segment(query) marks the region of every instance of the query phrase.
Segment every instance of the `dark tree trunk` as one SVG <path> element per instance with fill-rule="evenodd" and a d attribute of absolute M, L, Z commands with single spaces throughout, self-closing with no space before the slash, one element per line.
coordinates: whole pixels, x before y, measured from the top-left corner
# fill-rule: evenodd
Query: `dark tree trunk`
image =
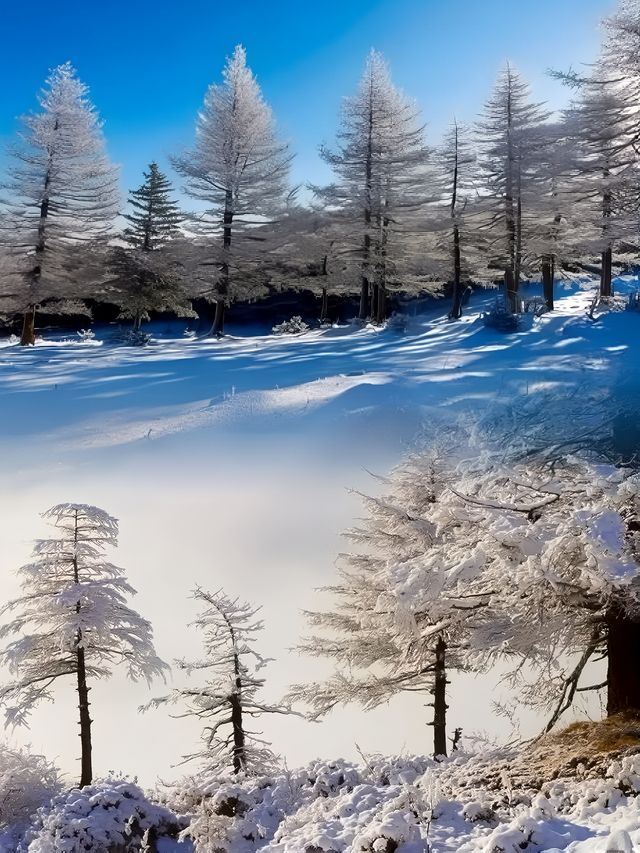
<path fill-rule="evenodd" d="M 221 337 L 224 335 L 225 312 L 225 302 L 223 297 L 216 300 L 215 315 L 213 325 L 211 331 L 211 335 Z"/>
<path fill-rule="evenodd" d="M 543 261 L 542 268 L 543 297 L 548 311 L 552 311 L 554 308 L 554 267 L 553 258 L 549 256 Z"/>
<path fill-rule="evenodd" d="M 82 632 L 79 628 L 77 632 L 76 644 L 77 686 L 80 730 L 81 748 L 81 775 L 79 784 L 81 788 L 91 784 L 93 775 L 92 768 L 91 720 L 89 712 L 89 691 L 86 675 L 85 650 L 82 644 Z M 75 584 L 79 584 L 79 573 L 77 555 L 78 533 L 78 513 L 75 512 L 73 571 Z M 79 613 L 81 608 L 80 601 L 75 605 L 76 613 Z"/>
<path fill-rule="evenodd" d="M 378 323 L 378 317 L 377 308 L 378 304 L 379 284 L 374 282 L 371 292 L 371 302 L 370 307 L 369 316 L 374 323 Z"/>
<path fill-rule="evenodd" d="M 439 637 L 436 643 L 435 654 L 434 683 L 432 691 L 434 699 L 433 703 L 434 713 L 433 725 L 434 729 L 434 757 L 446 756 L 447 752 L 446 727 L 446 714 L 448 707 L 446 700 L 446 688 L 447 684 L 446 671 L 446 644 L 443 638 Z"/>
<path fill-rule="evenodd" d="M 323 286 L 321 296 L 320 322 L 323 323 L 327 322 L 328 318 L 328 297 L 327 288 Z"/>
<path fill-rule="evenodd" d="M 627 710 L 640 711 L 640 666 L 638 662 L 640 654 L 640 622 L 632 620 L 618 608 L 611 608 L 607 615 L 607 716 Z"/>
<path fill-rule="evenodd" d="M 383 324 L 386 319 L 386 289 L 383 285 L 379 285 L 377 289 L 376 312 L 376 322 L 379 324 Z"/>
<path fill-rule="evenodd" d="M 238 655 L 234 653 L 235 687 L 236 691 L 231 698 L 231 719 L 233 735 L 233 761 L 234 773 L 239 773 L 247 770 L 245 740 L 245 735 L 243 723 L 242 700 L 242 681 L 240 671 L 240 666 Z"/>
<path fill-rule="evenodd" d="M 88 697 L 89 689 L 87 685 L 86 675 L 85 654 L 84 649 L 80 647 L 76 650 L 77 658 L 77 685 L 80 726 L 81 750 L 81 769 L 80 788 L 92 783 L 92 763 L 91 720 L 89 712 L 89 701 Z M 82 641 L 81 631 L 78 631 L 78 644 Z"/>
<path fill-rule="evenodd" d="M 511 311 L 515 313 L 518 309 L 518 297 L 513 270 L 509 268 L 507 268 L 504 275 L 507 304 Z"/>
<path fill-rule="evenodd" d="M 23 323 L 20 343 L 24 346 L 35 344 L 35 320 L 36 310 L 35 306 L 31 306 L 23 315 Z"/>
<path fill-rule="evenodd" d="M 230 286 L 230 270 L 228 258 L 232 242 L 232 226 L 234 213 L 233 204 L 233 194 L 231 190 L 226 190 L 225 207 L 223 218 L 223 252 L 225 259 L 221 266 L 221 275 L 217 290 L 217 294 L 214 322 L 210 334 L 221 338 L 224 334 L 224 322 L 225 308 Z"/>
<path fill-rule="evenodd" d="M 608 246 L 602 253 L 602 264 L 601 271 L 600 294 L 601 297 L 610 297 L 613 295 L 612 278 L 612 247 Z"/>
<path fill-rule="evenodd" d="M 459 319 L 462 315 L 462 303 L 463 291 L 461 279 L 461 259 L 460 238 L 458 226 L 454 224 L 453 233 L 454 274 L 452 301 L 452 305 L 449 317 L 452 319 Z"/>
<path fill-rule="evenodd" d="M 369 282 L 367 277 L 363 274 L 361 281 L 361 290 L 359 310 L 358 318 L 361 320 L 366 320 L 368 316 L 369 306 Z"/>

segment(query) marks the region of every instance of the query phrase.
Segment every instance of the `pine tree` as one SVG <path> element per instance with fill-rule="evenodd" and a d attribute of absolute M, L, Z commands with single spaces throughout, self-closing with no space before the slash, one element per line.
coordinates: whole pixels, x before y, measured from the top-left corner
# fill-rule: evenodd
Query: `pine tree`
<path fill-rule="evenodd" d="M 256 227 L 277 218 L 285 201 L 291 156 L 287 145 L 278 141 L 271 111 L 265 102 L 255 77 L 247 66 L 245 49 L 238 45 L 223 70 L 223 83 L 209 86 L 196 126 L 196 140 L 193 149 L 173 160 L 176 169 L 185 179 L 185 192 L 206 205 L 206 212 L 199 217 L 197 255 L 201 274 L 206 273 L 206 291 L 215 300 L 216 314 L 211 334 L 223 335 L 225 306 L 244 292 L 250 292 L 251 282 L 260 281 L 259 265 L 269 250 L 269 245 L 256 234 Z M 210 280 L 211 268 L 217 270 L 214 280 Z"/>
<path fill-rule="evenodd" d="M 159 169 L 156 163 L 152 162 L 144 173 L 144 183 L 137 189 L 129 192 L 129 204 L 134 211 L 123 216 L 131 224 L 122 232 L 130 246 L 149 252 L 156 251 L 163 248 L 180 233 L 180 225 L 183 220 L 177 203 L 171 198 L 172 188 L 170 181 Z"/>
<path fill-rule="evenodd" d="M 21 281 L 19 303 L 25 309 L 21 344 L 32 344 L 35 340 L 35 315 L 37 306 L 45 301 L 86 296 L 88 285 L 101 279 L 102 271 L 94 267 L 95 241 L 106 237 L 112 226 L 120 204 L 116 171 L 106 156 L 100 121 L 88 98 L 86 86 L 78 79 L 71 65 L 67 62 L 51 72 L 39 97 L 41 112 L 23 117 L 24 130 L 11 153 L 18 164 L 11 170 L 7 184 L 9 216 L 3 226 L 2 243 L 9 248 L 15 263 L 12 282 Z"/>
<path fill-rule="evenodd" d="M 118 522 L 103 510 L 83 504 L 60 504 L 42 514 L 58 531 L 58 537 L 37 541 L 33 554 L 33 561 L 19 570 L 23 595 L 5 605 L 2 614 L 15 613 L 14 618 L 0 629 L 0 638 L 18 635 L 6 646 L 0 657 L 17 679 L 0 689 L 0 702 L 5 706 L 7 724 L 14 726 L 25 724 L 32 709 L 42 701 L 52 698 L 52 689 L 59 678 L 73 677 L 78 696 L 81 748 L 81 787 L 92 782 L 92 745 L 89 694 L 91 680 L 109 677 L 114 665 L 123 665 L 131 679 L 149 681 L 155 676 L 164 676 L 167 667 L 154 652 L 151 625 L 125 603 L 136 592 L 125 579 L 123 570 L 104 559 L 106 550 L 117 545 Z"/>
<path fill-rule="evenodd" d="M 180 316 L 195 316 L 181 279 L 181 266 L 174 248 L 185 243 L 181 238 L 181 226 L 183 219 L 177 204 L 171 197 L 172 188 L 168 179 L 159 169 L 156 163 L 151 163 L 144 175 L 145 181 L 138 189 L 130 191 L 129 203 L 133 210 L 124 217 L 131 224 L 122 232 L 128 247 L 113 247 L 111 254 L 111 266 L 115 274 L 116 298 L 122 309 L 121 316 L 133 319 L 134 331 L 139 330 L 143 320 L 148 319 L 150 311 L 171 311 Z"/>
<path fill-rule="evenodd" d="M 483 232 L 488 269 L 504 269 L 505 287 L 508 303 L 512 311 L 519 310 L 519 289 L 527 247 L 525 198 L 532 193 L 538 181 L 536 147 L 540 141 L 540 129 L 548 117 L 540 105 L 531 102 L 528 84 L 508 63 L 497 81 L 493 92 L 486 104 L 477 131 L 484 222 L 480 226 Z"/>
<path fill-rule="evenodd" d="M 386 293 L 390 283 L 406 283 L 419 277 L 421 253 L 416 250 L 416 218 L 428 199 L 425 183 L 428 154 L 417 106 L 393 85 L 387 65 L 379 53 L 371 50 L 356 94 L 344 100 L 337 148 L 333 150 L 323 146 L 320 154 L 336 173 L 337 182 L 325 188 L 315 187 L 316 194 L 342 225 L 343 253 L 349 252 L 361 276 L 359 319 L 370 316 L 379 323 L 386 317 Z"/>
<path fill-rule="evenodd" d="M 322 683 L 298 684 L 291 687 L 288 696 L 311 707 L 311 719 L 319 719 L 336 706 L 355 701 L 367 709 L 375 708 L 401 692 L 433 695 L 433 755 L 447 755 L 446 721 L 448 673 L 468 667 L 472 658 L 468 651 L 471 622 L 478 608 L 486 606 L 486 596 L 464 593 L 465 562 L 473 559 L 473 553 L 460 562 L 460 572 L 447 574 L 439 567 L 456 537 L 452 526 L 441 533 L 436 519 L 441 501 L 455 477 L 455 468 L 440 450 L 410 460 L 392 474 L 388 489 L 382 497 L 362 497 L 368 512 L 362 525 L 346 533 L 347 538 L 358 546 L 358 550 L 341 556 L 338 584 L 324 589 L 333 597 L 333 607 L 328 611 L 306 613 L 312 627 L 321 631 L 305 638 L 299 647 L 304 654 L 327 657 L 336 663 L 335 674 Z M 480 666 L 481 654 L 475 656 L 475 666 Z"/>
<path fill-rule="evenodd" d="M 473 245 L 473 226 L 471 222 L 473 213 L 473 199 L 476 183 L 475 167 L 476 159 L 466 128 L 454 121 L 440 147 L 435 153 L 435 171 L 434 182 L 437 192 L 438 212 L 436 224 L 437 244 L 445 253 L 444 275 L 452 282 L 452 304 L 449 316 L 452 320 L 462 317 L 462 303 L 464 291 L 463 278 L 471 278 L 471 263 L 470 256 Z"/>
<path fill-rule="evenodd" d="M 259 694 L 266 680 L 256 673 L 269 662 L 252 647 L 264 624 L 256 617 L 260 609 L 230 598 L 222 590 L 212 594 L 197 587 L 192 596 L 203 608 L 194 624 L 203 634 L 204 658 L 191 662 L 183 660 L 176 661 L 177 666 L 189 676 L 202 672 L 205 682 L 175 689 L 171 694 L 152 700 L 143 710 L 167 704 L 185 705 L 183 716 L 192 716 L 206 722 L 202 737 L 204 747 L 198 752 L 184 757 L 185 761 L 196 759 L 201 763 L 203 772 L 216 773 L 232 767 L 234 773 L 256 774 L 272 770 L 276 760 L 266 744 L 247 728 L 247 721 L 271 713 L 292 713 L 288 708 L 263 702 Z"/>

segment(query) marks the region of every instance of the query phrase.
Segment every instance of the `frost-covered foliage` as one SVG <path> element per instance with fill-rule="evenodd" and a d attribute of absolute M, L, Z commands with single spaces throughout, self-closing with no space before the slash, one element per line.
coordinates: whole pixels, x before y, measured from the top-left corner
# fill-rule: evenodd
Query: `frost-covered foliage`
<path fill-rule="evenodd" d="M 508 333 L 518 331 L 519 325 L 519 319 L 517 314 L 509 307 L 504 299 L 498 298 L 490 311 L 484 313 L 482 317 L 484 324 L 488 327 L 499 331 Z"/>
<path fill-rule="evenodd" d="M 282 335 L 289 334 L 294 335 L 301 334 L 309 330 L 308 323 L 304 322 L 301 316 L 297 315 L 292 317 L 292 318 L 274 326 L 272 330 L 273 334 L 278 335 Z"/>
<path fill-rule="evenodd" d="M 106 550 L 117 545 L 118 521 L 97 507 L 81 504 L 59 504 L 42 514 L 55 528 L 57 537 L 36 541 L 32 562 L 19 569 L 23 594 L 3 607 L 2 614 L 14 614 L 12 619 L 0 628 L 0 638 L 12 638 L 2 652 L 1 659 L 16 679 L 0 688 L 0 701 L 4 705 L 7 725 L 25 725 L 33 708 L 43 700 L 53 700 L 52 687 L 61 678 L 72 678 L 78 692 L 82 749 L 82 785 L 91 782 L 91 746 L 88 692 L 88 681 L 109 676 L 116 665 L 123 666 L 130 678 L 149 680 L 165 673 L 166 666 L 157 656 L 153 646 L 151 625 L 127 605 L 127 598 L 136 592 L 125 579 L 124 570 L 106 560 Z"/>
<path fill-rule="evenodd" d="M 24 832 L 32 815 L 61 791 L 62 784 L 58 769 L 43 756 L 34 754 L 27 750 L 10 748 L 7 744 L 3 744 L 0 753 L 0 849 L 17 842 L 19 836 Z"/>
<path fill-rule="evenodd" d="M 604 762 L 600 769 L 589 774 L 538 779 L 532 773 L 525 779 L 510 776 L 517 763 L 525 772 L 529 756 L 543 757 L 545 747 L 527 744 L 509 751 L 472 754 L 458 753 L 455 758 L 436 763 L 426 758 L 367 756 L 365 765 L 355 765 L 341 760 L 329 763 L 315 762 L 307 767 L 268 777 L 213 777 L 194 800 L 192 786 L 187 783 L 190 824 L 183 832 L 183 839 L 191 839 L 197 853 L 253 853 L 258 850 L 274 853 L 516 853 L 522 850 L 563 851 L 627 850 L 613 846 L 626 834 L 636 842 L 640 839 L 640 818 L 637 804 L 640 791 L 640 760 L 637 753 Z"/>
<path fill-rule="evenodd" d="M 238 46 L 225 65 L 222 83 L 210 85 L 197 121 L 195 144 L 191 150 L 174 160 L 175 169 L 186 179 L 185 189 L 190 196 L 204 203 L 206 210 L 198 216 L 193 272 L 201 281 L 202 295 L 219 305 L 215 332 L 223 332 L 222 315 L 224 306 L 241 294 L 245 296 L 258 294 L 264 283 L 259 267 L 263 267 L 271 244 L 263 238 L 256 239 L 255 226 L 272 222 L 284 207 L 291 156 L 286 145 L 278 140 L 272 112 L 264 99 L 257 81 L 247 64 L 245 48 Z"/>
<path fill-rule="evenodd" d="M 425 179 L 428 151 L 417 105 L 393 84 L 388 66 L 381 54 L 371 51 L 356 93 L 344 99 L 336 149 L 321 147 L 321 155 L 335 173 L 336 183 L 323 188 L 316 188 L 317 197 L 331 210 L 336 221 L 342 223 L 342 233 L 337 239 L 341 254 L 358 270 L 362 283 L 360 320 L 370 316 L 378 322 L 385 321 L 385 291 L 395 285 L 407 289 L 429 288 L 424 252 L 416 241 L 416 219 L 432 195 Z"/>
<path fill-rule="evenodd" d="M 203 633 L 204 658 L 195 661 L 177 660 L 176 665 L 190 677 L 201 673 L 205 683 L 189 684 L 149 703 L 144 710 L 166 704 L 179 704 L 185 706 L 182 716 L 194 716 L 205 723 L 202 736 L 203 745 L 198 752 L 185 756 L 185 761 L 196 759 L 201 764 L 203 778 L 231 769 L 236 773 L 256 774 L 268 772 L 278 763 L 267 744 L 247 727 L 248 722 L 268 713 L 291 713 L 287 707 L 268 704 L 261 699 L 260 693 L 265 681 L 258 673 L 268 662 L 253 646 L 264 624 L 256 618 L 260 608 L 229 598 L 222 590 L 212 594 L 198 587 L 192 597 L 204 607 L 193 625 Z"/>
<path fill-rule="evenodd" d="M 78 78 L 72 66 L 67 62 L 51 72 L 39 97 L 40 111 L 23 118 L 24 131 L 12 152 L 16 163 L 8 182 L 9 195 L 7 216 L 1 222 L 0 239 L 15 262 L 15 277 L 10 286 L 21 285 L 15 302 L 19 310 L 34 310 L 35 305 L 46 300 L 94 295 L 96 282 L 104 275 L 95 265 L 96 251 L 91 242 L 105 237 L 110 230 L 120 205 L 117 172 L 106 157 L 100 121 L 88 97 L 87 88 Z M 33 343 L 32 335 L 22 343 Z"/>
<path fill-rule="evenodd" d="M 346 701 L 359 701 L 368 709 L 401 690 L 426 690 L 437 673 L 437 640 L 446 642 L 449 666 L 482 668 L 500 656 L 514 661 L 514 680 L 522 700 L 553 709 L 551 724 L 571 705 L 588 662 L 603 656 L 608 662 L 607 686 L 609 714 L 637 706 L 640 681 L 625 665 L 626 651 L 640 625 L 640 475 L 629 469 L 571 456 L 507 458 L 502 444 L 495 449 L 474 447 L 468 459 L 456 445 L 444 450 L 432 447 L 395 471 L 382 498 L 363 498 L 369 514 L 363 525 L 347 534 L 361 549 L 342 558 L 337 585 L 327 588 L 334 601 L 329 611 L 308 614 L 312 625 L 323 630 L 302 642 L 305 653 L 324 655 L 337 663 L 335 675 L 322 684 L 294 685 L 290 694 L 308 702 L 315 717 Z M 533 685 L 522 681 L 523 660 L 538 673 Z"/>
<path fill-rule="evenodd" d="M 167 808 L 151 802 L 137 785 L 118 779 L 107 779 L 81 789 L 74 789 L 54 797 L 51 803 L 40 808 L 31 827 L 25 834 L 18 848 L 18 853 L 84 853 L 89 850 L 95 853 L 131 853 L 148 850 L 151 840 L 163 836 L 177 836 L 179 826 L 176 816 Z"/>
<path fill-rule="evenodd" d="M 480 229 L 484 234 L 484 246 L 487 268 L 503 270 L 505 275 L 505 288 L 511 309 L 519 311 L 518 300 L 519 283 L 526 271 L 526 262 L 530 257 L 529 242 L 532 237 L 532 227 L 527 213 L 541 181 L 538 167 L 540 146 L 545 142 L 543 128 L 548 116 L 541 106 L 532 101 L 527 83 L 510 64 L 499 75 L 492 93 L 485 106 L 478 128 L 480 179 L 483 190 L 478 212 L 481 217 Z"/>
<path fill-rule="evenodd" d="M 105 560 L 106 549 L 117 545 L 118 521 L 99 508 L 81 504 L 59 504 L 43 513 L 43 517 L 51 522 L 58 534 L 55 538 L 38 540 L 34 548 L 33 561 L 19 570 L 24 595 L 6 604 L 2 613 L 17 613 L 13 620 L 1 627 L 1 637 L 20 636 L 7 645 L 2 656 L 3 661 L 19 678 L 1 689 L 0 696 L 6 709 L 7 721 L 12 725 L 24 724 L 36 702 L 51 698 L 50 687 L 58 677 L 77 674 L 77 651 L 83 651 L 88 677 L 100 678 L 109 676 L 114 665 L 123 665 L 132 679 L 150 679 L 165 672 L 165 666 L 153 652 L 151 625 L 126 605 L 126 598 L 136 593 L 124 578 L 124 570 Z"/>

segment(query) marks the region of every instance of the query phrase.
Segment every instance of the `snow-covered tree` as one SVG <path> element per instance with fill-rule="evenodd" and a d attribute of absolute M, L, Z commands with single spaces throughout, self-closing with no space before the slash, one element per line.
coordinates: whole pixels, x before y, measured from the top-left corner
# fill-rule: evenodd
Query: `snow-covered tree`
<path fill-rule="evenodd" d="M 370 316 L 381 323 L 386 315 L 385 302 L 387 287 L 391 285 L 420 287 L 423 256 L 416 246 L 416 218 L 429 197 L 426 185 L 427 148 L 417 106 L 393 85 L 387 65 L 380 53 L 371 51 L 356 93 L 344 100 L 336 150 L 321 147 L 321 155 L 335 173 L 337 181 L 329 187 L 315 187 L 317 196 L 342 226 L 341 242 L 357 268 L 361 279 L 360 319 Z"/>
<path fill-rule="evenodd" d="M 43 700 L 50 699 L 57 681 L 68 677 L 74 680 L 78 696 L 81 748 L 81 786 L 90 784 L 92 779 L 92 750 L 89 693 L 91 681 L 109 677 L 114 666 L 122 665 L 131 679 L 149 681 L 156 676 L 163 676 L 167 667 L 157 656 L 153 646 L 151 625 L 127 605 L 127 598 L 136 592 L 125 579 L 124 570 L 106 560 L 105 551 L 117 545 L 118 522 L 103 510 L 84 504 L 59 504 L 42 514 L 57 529 L 57 537 L 36 541 L 32 562 L 19 569 L 23 594 L 3 607 L 2 614 L 14 614 L 12 619 L 0 628 L 0 638 L 11 638 L 0 656 L 16 679 L 0 688 L 0 702 L 5 708 L 7 725 L 25 724 L 33 708 Z"/>
<path fill-rule="evenodd" d="M 630 653 L 640 642 L 640 476 L 631 470 L 581 457 L 532 457 L 506 462 L 503 451 L 481 455 L 458 468 L 458 479 L 441 502 L 444 508 L 443 520 L 455 519 L 456 535 L 440 562 L 441 571 L 459 573 L 461 562 L 466 565 L 468 592 L 484 598 L 485 606 L 478 611 L 473 644 L 491 654 L 515 655 L 518 661 L 514 678 L 524 700 L 552 708 L 551 725 L 569 707 L 577 691 L 606 687 L 608 715 L 640 707 L 640 681 Z M 587 663 L 599 658 L 607 661 L 606 678 L 599 685 L 579 685 Z M 525 661 L 539 674 L 533 685 L 519 682 Z"/>
<path fill-rule="evenodd" d="M 536 167 L 539 161 L 540 130 L 547 117 L 541 106 L 531 101 L 528 85 L 512 66 L 508 64 L 497 80 L 493 93 L 486 104 L 477 130 L 481 188 L 483 203 L 483 221 L 480 227 L 483 232 L 487 265 L 490 270 L 503 270 L 508 301 L 512 310 L 517 310 L 519 286 L 525 266 L 528 247 L 527 242 L 525 199 L 535 193 L 539 178 Z"/>
<path fill-rule="evenodd" d="M 100 120 L 88 97 L 87 88 L 78 78 L 72 66 L 66 63 L 52 70 L 39 97 L 40 112 L 23 117 L 23 130 L 11 152 L 15 164 L 10 170 L 6 184 L 8 216 L 2 223 L 1 242 L 10 249 L 14 262 L 12 275 L 5 279 L 6 289 L 17 291 L 16 306 L 25 314 L 21 342 L 30 345 L 35 341 L 35 311 L 41 303 L 87 296 L 89 286 L 101 280 L 103 272 L 95 262 L 95 242 L 105 237 L 111 229 L 120 204 L 117 170 L 112 166 L 105 152 Z"/>
<path fill-rule="evenodd" d="M 282 259 L 282 267 L 274 277 L 281 289 L 298 290 L 309 290 L 320 298 L 319 320 L 322 324 L 329 320 L 329 298 L 350 295 L 360 292 L 360 280 L 341 239 L 341 228 L 332 214 L 316 207 L 309 208 L 298 205 L 291 205 L 286 216 L 277 225 L 277 237 L 279 244 L 278 254 Z"/>
<path fill-rule="evenodd" d="M 134 330 L 139 330 L 143 321 L 149 318 L 149 311 L 170 311 L 180 316 L 195 316 L 186 292 L 178 256 L 185 253 L 185 240 L 181 238 L 180 225 L 183 219 L 177 204 L 171 197 L 171 183 L 154 161 L 144 173 L 144 182 L 138 189 L 130 191 L 129 204 L 133 210 L 124 217 L 130 223 L 123 233 L 127 246 L 112 247 L 110 264 L 116 278 L 111 283 L 113 296 L 121 306 L 121 317 L 133 319 Z"/>
<path fill-rule="evenodd" d="M 211 334 L 223 334 L 225 306 L 243 293 L 248 293 L 262 282 L 259 267 L 270 247 L 257 232 L 257 226 L 277 218 L 285 201 L 291 156 L 287 145 L 278 140 L 271 110 L 264 100 L 256 79 L 246 63 L 246 51 L 238 45 L 223 70 L 223 82 L 209 87 L 197 121 L 195 146 L 183 155 L 174 158 L 174 166 L 185 179 L 185 192 L 205 205 L 205 211 L 198 215 L 195 230 L 199 238 L 196 248 L 197 269 L 202 280 L 203 293 L 216 303 L 216 313 Z"/>
<path fill-rule="evenodd" d="M 471 218 L 477 182 L 475 172 L 476 157 L 466 128 L 455 120 L 434 156 L 435 166 L 434 182 L 437 195 L 437 212 L 436 229 L 438 236 L 438 247 L 443 250 L 445 257 L 445 277 L 452 282 L 452 304 L 449 316 L 453 319 L 458 319 L 462 316 L 463 282 L 472 278 L 472 264 L 471 255 L 474 242 Z"/>
<path fill-rule="evenodd" d="M 568 196 L 571 204 L 575 225 L 571 241 L 575 254 L 581 256 L 600 255 L 600 297 L 612 297 L 613 255 L 631 241 L 637 245 L 640 216 L 640 176 L 638 154 L 640 143 L 640 126 L 637 118 L 640 107 L 640 70 L 627 63 L 620 63 L 618 55 L 618 38 L 615 31 L 610 34 L 599 59 L 587 76 L 582 77 L 572 74 L 559 76 L 579 90 L 577 96 L 569 109 L 565 110 L 565 123 L 572 146 L 572 155 L 568 161 Z M 636 48 L 640 46 L 640 35 L 636 40 Z"/>
<path fill-rule="evenodd" d="M 256 617 L 260 609 L 231 598 L 221 591 L 212 594 L 198 587 L 192 595 L 203 608 L 194 624 L 203 634 L 204 658 L 193 661 L 179 660 L 175 664 L 189 676 L 199 673 L 204 677 L 202 682 L 173 690 L 170 694 L 153 699 L 143 710 L 167 704 L 179 704 L 185 708 L 181 715 L 195 717 L 204 722 L 201 750 L 184 757 L 185 761 L 196 759 L 208 775 L 232 768 L 234 773 L 261 773 L 273 768 L 276 759 L 264 741 L 247 728 L 247 722 L 269 713 L 291 713 L 287 707 L 267 704 L 262 700 L 260 694 L 265 681 L 258 673 L 269 661 L 261 656 L 253 646 L 264 624 Z"/>
<path fill-rule="evenodd" d="M 347 538 L 358 546 L 358 550 L 341 556 L 338 584 L 324 589 L 332 598 L 331 610 L 307 613 L 311 625 L 322 630 L 305 639 L 299 648 L 303 653 L 333 659 L 337 672 L 325 682 L 293 686 L 288 694 L 310 706 L 312 718 L 321 717 L 337 705 L 353 701 L 370 710 L 401 692 L 433 693 L 434 755 L 446 755 L 447 671 L 466 668 L 470 659 L 468 649 L 470 628 L 477 609 L 486 605 L 486 595 L 465 594 L 463 581 L 469 556 L 459 562 L 459 572 L 445 572 L 439 564 L 456 533 L 451 524 L 445 530 L 437 520 L 439 502 L 457 473 L 446 455 L 440 450 L 414 458 L 393 472 L 383 497 L 362 497 L 368 512 L 361 526 L 346 532 Z"/>

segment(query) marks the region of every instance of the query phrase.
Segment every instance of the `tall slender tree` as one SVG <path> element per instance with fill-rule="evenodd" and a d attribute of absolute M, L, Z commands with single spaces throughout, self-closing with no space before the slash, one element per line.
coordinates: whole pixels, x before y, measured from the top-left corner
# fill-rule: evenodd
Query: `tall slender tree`
<path fill-rule="evenodd" d="M 415 243 L 417 215 L 429 197 L 425 181 L 428 152 L 417 106 L 393 85 L 388 67 L 381 54 L 372 50 L 367 60 L 363 76 L 354 95 L 344 100 L 336 150 L 321 147 L 321 155 L 334 171 L 338 180 L 326 188 L 315 187 L 317 196 L 343 225 L 342 244 L 349 248 L 353 262 L 359 269 L 361 283 L 359 316 L 362 320 L 369 316 L 381 323 L 386 313 L 385 301 L 388 283 L 399 278 L 415 280 L 419 270 Z"/>
<path fill-rule="evenodd" d="M 453 320 L 462 317 L 463 279 L 471 277 L 470 254 L 473 247 L 473 228 L 471 221 L 476 183 L 475 168 L 476 160 L 467 129 L 454 120 L 434 158 L 435 164 L 434 182 L 436 187 L 438 215 L 436 219 L 437 241 L 445 256 L 444 274 L 452 283 L 452 303 L 449 315 Z"/>
<path fill-rule="evenodd" d="M 164 676 L 167 667 L 154 652 L 151 625 L 127 605 L 127 598 L 136 592 L 125 579 L 123 570 L 105 559 L 106 549 L 117 545 L 118 522 L 103 510 L 83 504 L 59 504 L 42 514 L 58 531 L 58 537 L 36 541 L 32 562 L 19 569 L 23 594 L 3 607 L 2 614 L 15 613 L 14 618 L 0 628 L 0 639 L 19 635 L 6 646 L 0 658 L 16 676 L 16 680 L 0 688 L 0 702 L 5 706 L 7 723 L 14 726 L 24 724 L 33 708 L 43 700 L 52 698 L 52 689 L 59 679 L 70 677 L 74 679 L 78 697 L 81 749 L 80 786 L 91 784 L 93 774 L 91 722 L 89 696 L 91 681 L 109 677 L 114 665 L 123 665 L 130 679 L 150 681 L 154 676 Z"/>
<path fill-rule="evenodd" d="M 488 267 L 495 270 L 503 270 L 508 303 L 512 310 L 518 310 L 520 280 L 522 275 L 528 236 L 525 226 L 524 201 L 527 193 L 531 193 L 538 178 L 535 152 L 540 140 L 539 131 L 548 116 L 541 105 L 531 101 L 528 85 L 511 65 L 507 65 L 499 76 L 493 92 L 486 104 L 477 130 L 484 216 L 485 249 Z"/>
<path fill-rule="evenodd" d="M 265 102 L 256 79 L 246 63 L 246 51 L 238 45 L 223 70 L 223 83 L 210 85 L 197 121 L 195 145 L 191 150 L 173 160 L 176 169 L 185 179 L 185 192 L 206 205 L 206 210 L 198 219 L 197 232 L 201 238 L 198 257 L 200 270 L 208 272 L 205 290 L 216 304 L 212 334 L 223 335 L 225 307 L 251 285 L 251 280 L 259 276 L 259 263 L 270 248 L 257 232 L 257 226 L 277 218 L 286 197 L 290 162 L 292 158 L 287 145 L 278 140 L 271 110 Z M 211 268 L 216 271 L 211 282 Z"/>
<path fill-rule="evenodd" d="M 93 262 L 95 240 L 104 239 L 111 229 L 120 204 L 117 172 L 106 156 L 100 121 L 88 97 L 88 91 L 68 62 L 52 70 L 39 97 L 40 111 L 22 118 L 24 129 L 11 152 L 16 165 L 11 168 L 6 186 L 9 215 L 3 224 L 2 241 L 10 250 L 15 262 L 13 281 L 21 280 L 19 303 L 24 313 L 21 344 L 32 344 L 35 340 L 35 315 L 37 306 L 45 301 L 87 295 L 87 286 L 100 280 L 103 274 Z"/>
<path fill-rule="evenodd" d="M 446 574 L 438 568 L 451 544 L 453 528 L 442 536 L 434 519 L 439 512 L 438 505 L 455 476 L 455 467 L 438 451 L 407 462 L 393 473 L 389 488 L 382 497 L 363 497 L 368 512 L 363 524 L 347 532 L 346 537 L 357 545 L 358 550 L 341 556 L 339 583 L 325 589 L 334 599 L 330 611 L 307 613 L 311 626 L 319 631 L 304 639 L 299 648 L 305 654 L 324 656 L 336 662 L 335 674 L 322 683 L 294 684 L 287 695 L 310 706 L 312 720 L 322 717 L 337 705 L 355 702 L 370 710 L 402 692 L 433 695 L 433 755 L 447 755 L 447 695 L 448 673 L 467 667 L 471 619 L 487 597 L 463 594 L 464 560 L 458 573 Z"/>
<path fill-rule="evenodd" d="M 219 772 L 232 767 L 234 773 L 256 774 L 273 768 L 276 760 L 266 744 L 247 728 L 247 721 L 271 713 L 292 713 L 287 707 L 266 704 L 259 695 L 265 680 L 256 673 L 269 662 L 252 647 L 263 626 L 262 621 L 256 618 L 260 609 L 230 598 L 220 590 L 213 594 L 197 587 L 192 596 L 203 608 L 194 624 L 203 634 L 205 658 L 194 661 L 176 661 L 179 668 L 188 674 L 203 673 L 204 683 L 178 688 L 168 695 L 152 700 L 143 710 L 167 704 L 185 705 L 183 716 L 192 716 L 206 723 L 202 736 L 203 748 L 196 753 L 185 756 L 185 761 L 197 759 L 205 772 Z"/>

